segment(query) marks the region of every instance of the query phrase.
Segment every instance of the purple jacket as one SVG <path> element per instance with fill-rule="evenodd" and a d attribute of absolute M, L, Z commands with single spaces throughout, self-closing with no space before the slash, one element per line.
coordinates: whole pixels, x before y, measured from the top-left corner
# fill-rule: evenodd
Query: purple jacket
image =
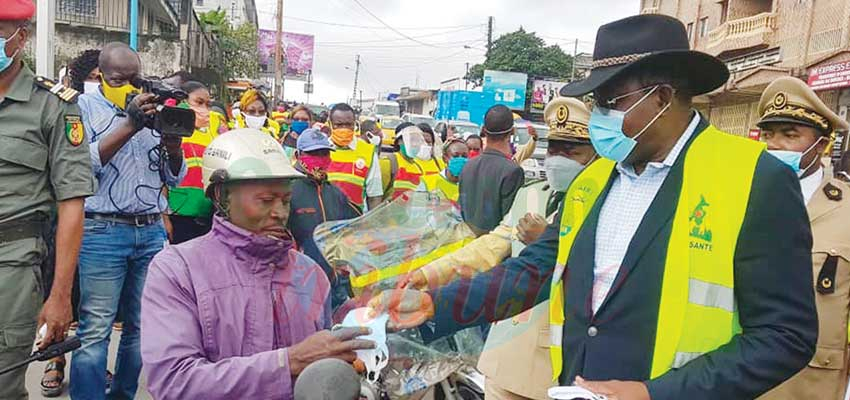
<path fill-rule="evenodd" d="M 167 247 L 154 258 L 149 267 L 142 300 L 141 331 L 141 351 L 150 393 L 157 399 L 291 399 L 294 382 L 289 371 L 287 348 L 302 341 L 313 333 L 330 327 L 331 320 L 328 300 L 329 284 L 326 275 L 314 261 L 292 249 L 292 244 L 253 234 L 216 217 L 212 231 L 204 236 L 179 245 Z"/>

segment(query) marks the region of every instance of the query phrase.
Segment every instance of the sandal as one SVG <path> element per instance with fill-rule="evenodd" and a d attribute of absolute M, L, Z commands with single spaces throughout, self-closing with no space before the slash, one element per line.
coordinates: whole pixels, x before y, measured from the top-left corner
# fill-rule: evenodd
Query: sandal
<path fill-rule="evenodd" d="M 65 362 L 64 360 L 60 361 L 51 361 L 47 363 L 41 382 L 41 392 L 44 397 L 52 398 L 60 396 L 63 391 L 63 384 L 65 376 L 64 372 Z"/>

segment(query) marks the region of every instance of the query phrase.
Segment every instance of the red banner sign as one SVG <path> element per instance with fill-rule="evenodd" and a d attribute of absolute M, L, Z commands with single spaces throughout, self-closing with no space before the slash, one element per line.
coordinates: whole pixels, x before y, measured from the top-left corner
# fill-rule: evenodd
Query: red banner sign
<path fill-rule="evenodd" d="M 808 85 L 814 90 L 825 90 L 850 87 L 850 61 L 846 61 L 812 68 L 809 72 Z"/>

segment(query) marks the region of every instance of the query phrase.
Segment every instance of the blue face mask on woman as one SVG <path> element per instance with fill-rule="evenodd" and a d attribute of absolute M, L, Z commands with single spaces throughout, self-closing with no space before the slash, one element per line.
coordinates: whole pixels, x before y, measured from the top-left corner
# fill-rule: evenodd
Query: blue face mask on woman
<path fill-rule="evenodd" d="M 447 168 L 450 174 L 455 177 L 459 177 L 468 160 L 466 157 L 454 157 L 449 160 Z"/>
<path fill-rule="evenodd" d="M 632 152 L 637 144 L 637 139 L 670 107 L 671 103 L 669 103 L 642 129 L 633 137 L 626 136 L 623 131 L 623 125 L 626 115 L 633 110 L 656 91 L 660 85 L 656 85 L 645 95 L 627 110 L 622 111 L 596 106 L 592 110 L 589 123 L 589 135 L 593 146 L 597 153 L 601 156 L 617 162 L 623 162 Z M 619 99 L 647 89 L 645 88 L 638 91 L 629 93 L 610 100 L 609 105 Z"/>
<path fill-rule="evenodd" d="M 306 121 L 293 121 L 290 126 L 290 130 L 300 135 L 301 133 L 309 127 L 309 123 Z"/>
<path fill-rule="evenodd" d="M 8 41 L 14 38 L 19 32 L 21 28 L 19 28 L 8 38 L 0 38 L 0 72 L 4 71 L 11 65 L 13 61 L 15 56 L 19 53 L 20 49 L 16 50 L 15 53 L 10 56 L 6 54 L 5 48 Z"/>

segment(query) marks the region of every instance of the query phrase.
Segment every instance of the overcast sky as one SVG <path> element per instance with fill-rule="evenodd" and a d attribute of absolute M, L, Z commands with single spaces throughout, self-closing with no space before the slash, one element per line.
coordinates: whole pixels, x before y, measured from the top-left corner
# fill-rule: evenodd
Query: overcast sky
<path fill-rule="evenodd" d="M 353 91 L 355 55 L 361 54 L 361 67 L 358 88 L 363 90 L 363 98 L 371 98 L 379 93 L 398 92 L 402 86 L 436 89 L 441 81 L 464 75 L 466 62 L 473 64 L 483 62 L 486 43 L 486 24 L 488 15 L 495 17 L 494 40 L 501 34 L 514 31 L 521 26 L 539 35 L 549 44 L 558 44 L 568 53 L 572 53 L 575 39 L 579 39 L 579 52 L 591 52 L 596 31 L 600 25 L 638 12 L 640 0 L 335 0 L 284 0 L 284 31 L 315 35 L 314 92 L 308 100 L 312 103 L 332 103 L 347 100 Z M 256 0 L 261 29 L 275 29 L 276 0 Z M 288 100 L 307 101 L 302 82 L 287 81 L 285 95 Z M 401 34 L 393 32 L 365 10 L 372 13 Z"/>

